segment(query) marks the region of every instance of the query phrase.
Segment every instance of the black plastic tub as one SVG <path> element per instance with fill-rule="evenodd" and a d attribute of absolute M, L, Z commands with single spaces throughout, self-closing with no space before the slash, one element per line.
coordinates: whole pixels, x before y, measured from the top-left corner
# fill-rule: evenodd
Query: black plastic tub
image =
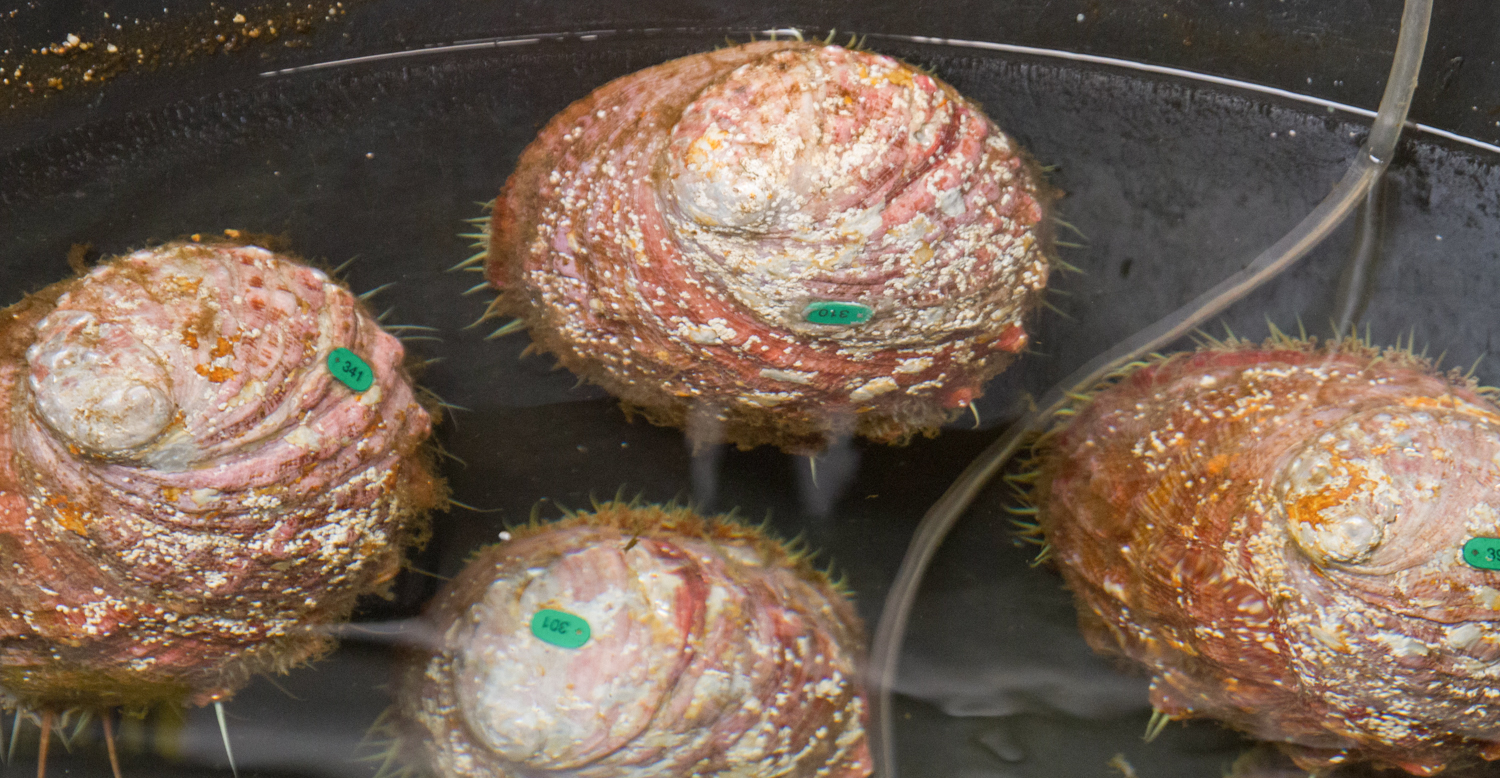
<path fill-rule="evenodd" d="M 346 2 L 331 7 L 65 2 L 0 7 L 0 192 L 0 304 L 69 275 L 69 247 L 83 243 L 106 255 L 184 235 L 233 229 L 281 236 L 301 255 L 350 265 L 346 276 L 357 292 L 391 284 L 375 298 L 392 322 L 435 327 L 441 341 L 413 340 L 408 348 L 434 362 L 421 380 L 446 401 L 465 408 L 440 425 L 440 443 L 465 463 L 444 466 L 459 506 L 436 517 L 436 535 L 411 565 L 442 577 L 539 505 L 543 518 L 618 492 L 764 516 L 785 536 L 801 535 L 846 577 L 872 627 L 917 520 L 960 471 L 1033 398 L 1095 354 L 1225 278 L 1294 225 L 1328 192 L 1363 143 L 1390 64 L 1402 4 L 1382 1 L 835 3 L 650 3 Z M 815 486 L 806 461 L 770 450 L 690 452 L 679 432 L 628 420 L 612 400 L 541 358 L 520 359 L 525 334 L 488 341 L 471 325 L 484 313 L 489 293 L 462 296 L 479 278 L 448 269 L 469 254 L 463 220 L 481 214 L 538 128 L 557 111 L 612 78 L 676 57 L 790 28 L 846 40 L 925 66 L 975 100 L 1049 168 L 1068 230 L 1058 254 L 1082 272 L 1058 274 L 1031 353 L 991 384 L 976 410 L 936 437 L 895 448 L 854 443 L 823 464 Z M 1209 722 L 1172 727 L 1149 745 L 1140 739 L 1150 713 L 1144 683 L 1093 655 L 1077 633 L 1070 595 L 1008 530 L 1004 488 L 993 486 L 945 545 L 922 591 L 898 682 L 898 752 L 903 776 L 1100 776 L 1118 754 L 1141 776 L 1218 776 L 1251 744 Z M 1500 10 L 1484 4 L 1439 4 L 1412 115 L 1372 224 L 1380 257 L 1361 324 L 1378 344 L 1410 338 L 1466 368 L 1500 335 L 1500 147 Z M 362 737 L 388 703 L 397 654 L 389 645 L 351 640 L 317 666 L 254 683 L 226 706 L 238 771 L 244 776 L 373 776 Z M 1261 339 L 1269 325 L 1324 335 L 1356 228 L 1353 221 L 1288 273 L 1239 303 L 1208 329 Z M 125 775 L 230 775 L 212 709 L 123 723 Z M 51 775 L 109 775 L 96 722 L 81 728 L 69 751 L 53 745 Z M 441 582 L 429 575 L 405 573 L 393 601 L 371 601 L 358 618 L 380 621 L 415 616 Z M 28 718 L 4 776 L 34 774 L 38 729 Z M 110 45 L 155 52 L 123 63 L 95 56 Z M 1476 370 L 1482 383 L 1500 383 L 1500 364 L 1487 359 Z M 277 34 L 245 32 L 261 20 L 281 20 Z M 12 713 L 0 725 L 10 745 Z"/>

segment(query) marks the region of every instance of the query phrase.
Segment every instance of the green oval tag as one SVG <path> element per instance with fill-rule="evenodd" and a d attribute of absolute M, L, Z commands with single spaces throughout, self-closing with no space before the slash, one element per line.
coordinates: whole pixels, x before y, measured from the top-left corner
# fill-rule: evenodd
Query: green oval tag
<path fill-rule="evenodd" d="M 587 643 L 591 636 L 589 624 L 581 617 L 553 609 L 540 609 L 533 617 L 530 624 L 532 634 L 545 642 L 564 648 L 578 648 Z"/>
<path fill-rule="evenodd" d="M 1463 548 L 1463 557 L 1466 562 L 1473 567 L 1490 570 L 1500 570 L 1500 538 L 1484 537 L 1475 537 L 1466 542 Z"/>
<path fill-rule="evenodd" d="M 355 392 L 363 392 L 373 384 L 374 373 L 370 365 L 353 352 L 345 348 L 336 348 L 327 356 L 327 366 L 332 376 Z"/>
<path fill-rule="evenodd" d="M 873 309 L 862 304 L 836 301 L 816 301 L 809 304 L 804 312 L 804 317 L 807 322 L 817 324 L 839 326 L 849 326 L 867 321 L 873 313 Z"/>

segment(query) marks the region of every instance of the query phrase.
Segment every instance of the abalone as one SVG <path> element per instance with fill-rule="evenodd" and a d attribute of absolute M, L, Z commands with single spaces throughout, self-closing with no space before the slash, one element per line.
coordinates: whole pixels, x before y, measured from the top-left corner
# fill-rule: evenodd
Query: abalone
<path fill-rule="evenodd" d="M 1211 717 L 1281 747 L 1308 771 L 1362 761 L 1428 776 L 1452 765 L 1500 757 L 1500 572 L 1479 557 L 1500 534 L 1500 407 L 1464 375 L 1439 373 L 1406 350 L 1379 350 L 1351 340 L 1325 345 L 1278 337 L 1258 347 L 1239 341 L 1151 361 L 1097 392 L 1043 446 L 1037 505 L 1049 553 L 1077 598 L 1084 633 L 1096 649 L 1122 656 L 1152 675 L 1151 702 L 1162 717 Z"/>
<path fill-rule="evenodd" d="M 859 672 L 863 656 L 862 628 L 849 600 L 807 561 L 761 531 L 723 517 L 705 518 L 686 508 L 629 505 L 615 501 L 556 522 L 513 530 L 510 539 L 482 550 L 434 601 L 425 617 L 435 644 L 407 673 L 398 709 L 421 760 L 439 775 L 478 778 L 553 774 L 601 778 L 645 775 L 858 777 L 871 773 Z"/>
<path fill-rule="evenodd" d="M 791 453 L 816 453 L 834 438 L 855 433 L 884 443 L 932 432 L 972 400 L 1031 340 L 1024 326 L 1048 279 L 1050 189 L 1029 156 L 972 102 L 929 73 L 875 53 L 800 41 L 761 41 L 677 59 L 609 82 L 553 118 L 526 149 L 496 202 L 488 229 L 486 278 L 502 292 L 490 312 L 518 316 L 537 347 L 661 425 L 684 426 L 695 441 L 778 446 Z"/>
<path fill-rule="evenodd" d="M 0 312 L 0 567 L 0 700 L 41 711 L 206 703 L 225 699 L 257 672 L 282 670 L 316 657 L 331 646 L 325 627 L 348 618 L 358 596 L 378 590 L 396 574 L 403 548 L 425 533 L 425 513 L 445 498 L 424 446 L 432 425 L 403 367 L 404 347 L 382 329 L 347 288 L 318 270 L 256 246 L 179 242 L 111 258 L 80 277 L 55 284 Z"/>

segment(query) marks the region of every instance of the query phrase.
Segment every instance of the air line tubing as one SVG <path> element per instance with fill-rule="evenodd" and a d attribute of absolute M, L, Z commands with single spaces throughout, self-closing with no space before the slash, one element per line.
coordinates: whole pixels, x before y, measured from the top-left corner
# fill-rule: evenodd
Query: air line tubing
<path fill-rule="evenodd" d="M 888 595 L 874 637 L 866 687 L 876 694 L 870 738 L 876 777 L 897 778 L 892 711 L 892 690 L 905 631 L 921 580 L 942 541 L 977 496 L 1029 436 L 1044 427 L 1068 401 L 1068 394 L 1090 389 L 1123 364 L 1177 340 L 1291 266 L 1332 233 L 1360 204 L 1389 164 L 1414 95 L 1429 28 L 1432 0 L 1406 0 L 1395 55 L 1381 103 L 1364 148 L 1329 195 L 1287 234 L 1260 254 L 1245 268 L 1157 322 L 1141 330 L 1077 369 L 1042 396 L 1036 408 L 1017 421 L 980 454 L 927 511 L 917 528 Z"/>

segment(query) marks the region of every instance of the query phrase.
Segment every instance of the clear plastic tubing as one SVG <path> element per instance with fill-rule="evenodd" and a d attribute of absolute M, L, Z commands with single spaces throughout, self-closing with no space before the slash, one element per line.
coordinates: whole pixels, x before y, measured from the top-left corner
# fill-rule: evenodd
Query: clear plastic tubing
<path fill-rule="evenodd" d="M 1406 0 L 1396 51 L 1381 103 L 1365 147 L 1329 195 L 1289 232 L 1240 271 L 1152 325 L 1140 331 L 1080 367 L 1041 397 L 1036 408 L 1013 424 L 960 474 L 939 500 L 930 507 L 917 528 L 888 595 L 874 637 L 866 688 L 876 695 L 870 734 L 876 777 L 897 778 L 891 700 L 902 643 L 915 597 L 925 572 L 941 542 L 984 487 L 995 476 L 1028 436 L 1038 431 L 1068 402 L 1068 394 L 1089 390 L 1123 364 L 1181 338 L 1292 265 L 1335 230 L 1363 200 L 1389 164 L 1413 98 L 1429 27 L 1432 0 Z"/>

